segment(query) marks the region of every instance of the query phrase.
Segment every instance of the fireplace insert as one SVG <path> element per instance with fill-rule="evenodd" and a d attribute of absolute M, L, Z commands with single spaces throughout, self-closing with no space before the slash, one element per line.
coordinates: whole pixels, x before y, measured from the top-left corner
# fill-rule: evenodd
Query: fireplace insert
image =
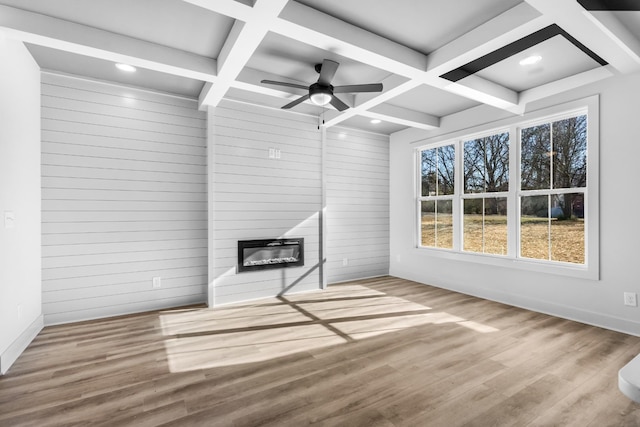
<path fill-rule="evenodd" d="M 304 266 L 304 238 L 292 238 L 290 239 L 271 239 L 238 241 L 238 272 L 254 271 L 256 270 Z"/>

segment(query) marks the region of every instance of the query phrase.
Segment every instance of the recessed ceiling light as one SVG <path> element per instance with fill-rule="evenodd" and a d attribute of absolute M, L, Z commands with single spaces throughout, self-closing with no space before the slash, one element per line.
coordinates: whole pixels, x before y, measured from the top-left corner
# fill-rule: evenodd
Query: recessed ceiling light
<path fill-rule="evenodd" d="M 531 55 L 521 60 L 519 63 L 522 66 L 534 65 L 542 60 L 542 57 L 539 55 Z"/>
<path fill-rule="evenodd" d="M 377 124 L 381 123 L 381 120 L 377 119 L 372 119 L 370 122 L 373 124 Z"/>
<path fill-rule="evenodd" d="M 136 68 L 135 67 L 128 64 L 118 63 L 115 64 L 115 65 L 119 70 L 127 72 L 135 72 L 136 70 Z"/>

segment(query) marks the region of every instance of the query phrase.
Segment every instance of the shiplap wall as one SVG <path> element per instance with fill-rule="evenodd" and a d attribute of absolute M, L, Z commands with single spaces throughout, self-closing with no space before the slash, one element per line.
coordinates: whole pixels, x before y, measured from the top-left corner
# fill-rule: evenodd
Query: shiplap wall
<path fill-rule="evenodd" d="M 207 226 L 206 115 L 198 110 L 195 101 L 139 90 L 46 73 L 42 76 L 42 245 L 43 310 L 46 324 L 62 323 L 206 301 L 207 267 Z M 161 289 L 152 289 L 153 276 L 162 277 Z"/>
<path fill-rule="evenodd" d="M 211 292 L 210 303 L 217 305 L 277 295 L 283 292 L 298 292 L 320 288 L 319 258 L 320 238 L 320 211 L 322 204 L 322 138 L 314 118 L 235 102 L 224 101 L 209 112 L 211 177 L 210 184 L 212 237 L 211 248 Z M 280 237 L 305 237 L 305 267 L 237 273 L 237 240 L 279 238 Z M 281 159 L 269 159 L 269 148 L 280 150 Z"/>
<path fill-rule="evenodd" d="M 333 127 L 326 131 L 326 178 L 327 230 L 326 242 L 327 254 L 326 274 L 328 284 L 355 279 L 389 274 L 389 138 L 386 136 Z"/>

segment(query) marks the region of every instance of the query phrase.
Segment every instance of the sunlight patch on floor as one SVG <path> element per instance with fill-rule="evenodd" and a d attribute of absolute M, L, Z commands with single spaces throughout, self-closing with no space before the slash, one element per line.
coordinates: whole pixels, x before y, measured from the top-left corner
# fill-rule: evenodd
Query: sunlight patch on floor
<path fill-rule="evenodd" d="M 171 372 L 181 372 L 265 361 L 304 351 L 327 347 L 338 344 L 343 344 L 348 341 L 320 325 L 299 326 L 243 332 L 235 332 L 219 335 L 210 335 L 169 339 L 164 342 L 168 358 L 168 362 Z"/>
<path fill-rule="evenodd" d="M 334 287 L 321 291 L 270 298 L 214 309 L 196 309 L 164 312 L 160 316 L 162 331 L 166 337 L 165 346 L 169 366 L 172 372 L 180 372 L 266 361 L 293 354 L 342 344 L 426 325 L 455 324 L 479 333 L 492 333 L 499 329 L 443 312 L 435 312 L 430 307 L 361 286 L 360 285 Z"/>

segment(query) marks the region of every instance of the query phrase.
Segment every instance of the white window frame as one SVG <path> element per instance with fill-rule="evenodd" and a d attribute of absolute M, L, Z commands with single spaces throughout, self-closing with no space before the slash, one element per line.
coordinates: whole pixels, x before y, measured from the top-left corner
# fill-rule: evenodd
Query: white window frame
<path fill-rule="evenodd" d="M 595 95 L 590 97 L 543 109 L 441 136 L 415 142 L 415 186 L 414 191 L 416 216 L 415 221 L 416 250 L 431 256 L 561 275 L 594 280 L 599 280 L 599 97 Z M 519 257 L 520 251 L 520 162 L 520 130 L 538 124 L 549 123 L 581 114 L 587 114 L 587 183 L 584 189 L 584 198 L 585 264 L 579 264 Z M 507 197 L 508 209 L 507 229 L 508 235 L 508 247 L 506 255 L 496 255 L 462 250 L 463 227 L 462 202 L 469 194 L 464 195 L 463 174 L 463 142 L 505 131 L 509 131 L 509 192 L 481 193 L 485 197 Z M 452 208 L 453 212 L 453 249 L 421 246 L 421 200 L 420 151 L 454 143 L 456 151 L 456 163 L 454 200 Z M 541 190 L 545 195 L 550 193 L 576 192 L 576 189 L 563 189 Z M 526 195 L 532 195 L 534 190 L 525 190 Z"/>

